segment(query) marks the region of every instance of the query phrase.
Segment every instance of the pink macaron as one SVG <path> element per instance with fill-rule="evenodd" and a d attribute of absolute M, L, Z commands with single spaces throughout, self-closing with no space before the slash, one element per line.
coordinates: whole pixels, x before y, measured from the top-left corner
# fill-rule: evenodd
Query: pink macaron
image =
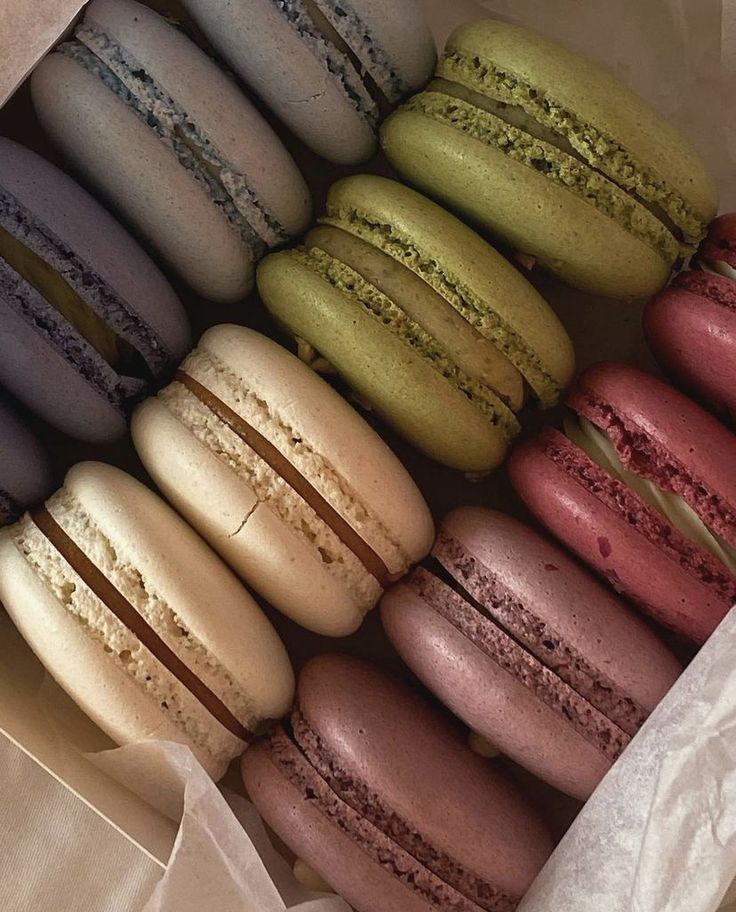
<path fill-rule="evenodd" d="M 562 551 L 516 519 L 481 507 L 462 507 L 451 512 L 442 523 L 430 558 L 385 594 L 380 608 L 384 628 L 400 655 L 426 686 L 470 727 L 510 757 L 558 789 L 580 799 L 586 799 L 681 672 L 681 666 L 650 629 L 628 607 Z"/>
<path fill-rule="evenodd" d="M 729 213 L 713 221 L 698 257 L 701 269 L 681 273 L 669 287 L 650 300 L 644 312 L 644 330 L 649 345 L 662 366 L 696 396 L 719 413 L 736 420 L 736 213 Z"/>
<path fill-rule="evenodd" d="M 624 364 L 600 363 L 586 369 L 566 400 L 571 411 L 565 422 L 565 433 L 550 427 L 517 449 L 510 460 L 510 479 L 527 506 L 553 533 L 656 621 L 699 645 L 706 640 L 736 600 L 736 437 L 707 412 L 665 383 L 636 368 Z"/>

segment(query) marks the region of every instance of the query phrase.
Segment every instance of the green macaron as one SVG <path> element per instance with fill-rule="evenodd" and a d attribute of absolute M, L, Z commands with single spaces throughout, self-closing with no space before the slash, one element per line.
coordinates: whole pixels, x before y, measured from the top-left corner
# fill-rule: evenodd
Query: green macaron
<path fill-rule="evenodd" d="M 467 472 L 487 472 L 502 462 L 509 444 L 520 428 L 517 416 L 529 392 L 545 407 L 553 405 L 573 374 L 573 345 L 555 314 L 522 275 L 476 233 L 440 207 L 405 186 L 378 176 L 360 175 L 341 180 L 330 189 L 324 215 L 300 248 L 272 254 L 262 262 L 257 277 L 259 292 L 268 309 L 289 332 L 304 341 L 341 374 L 359 398 L 423 452 L 442 463 Z"/>
<path fill-rule="evenodd" d="M 717 210 L 716 190 L 703 162 L 689 144 L 643 100 L 594 63 L 521 28 L 491 19 L 460 26 L 449 38 L 433 82 L 385 121 L 381 142 L 392 164 L 414 185 L 473 219 L 572 285 L 589 292 L 624 299 L 645 298 L 663 287 L 675 263 L 692 254 Z"/>

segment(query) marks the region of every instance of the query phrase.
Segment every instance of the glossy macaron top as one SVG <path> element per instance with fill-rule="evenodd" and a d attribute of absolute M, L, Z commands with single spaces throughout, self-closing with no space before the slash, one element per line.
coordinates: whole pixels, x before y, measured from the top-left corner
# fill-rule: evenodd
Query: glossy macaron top
<path fill-rule="evenodd" d="M 219 300 L 234 300 L 246 294 L 252 281 L 253 263 L 267 248 L 283 243 L 306 226 L 310 211 L 309 192 L 290 155 L 248 99 L 203 51 L 160 15 L 134 0 L 93 0 L 71 38 L 41 62 L 32 79 L 33 101 L 42 124 L 82 174 L 199 294 Z"/>
<path fill-rule="evenodd" d="M 279 718 L 289 707 L 293 691 L 293 674 L 283 645 L 255 601 L 205 544 L 156 494 L 119 469 L 99 463 L 81 463 L 68 472 L 64 486 L 39 508 L 0 535 L 0 597 L 17 626 L 54 677 L 110 736 L 120 743 L 156 737 L 188 743 L 212 775 L 221 775 L 230 759 L 238 754 L 266 719 Z"/>
<path fill-rule="evenodd" d="M 416 0 L 398 4 L 380 0 L 353 0 L 349 3 L 337 3 L 332 0 L 294 0 L 278 4 L 268 0 L 250 0 L 224 4 L 207 0 L 185 0 L 185 5 L 221 53 L 245 81 L 300 138 L 317 153 L 334 162 L 348 164 L 366 160 L 375 152 L 378 119 L 382 109 L 421 87 L 429 77 L 436 58 L 433 40 Z"/>
<path fill-rule="evenodd" d="M 701 246 L 698 256 L 699 260 L 717 271 L 720 263 L 736 268 L 736 213 L 731 212 L 722 214 L 712 221 L 708 228 L 708 232 Z M 730 278 L 735 279 L 736 275 L 727 273 Z"/>
<path fill-rule="evenodd" d="M 0 525 L 14 521 L 26 507 L 39 501 L 48 491 L 51 485 L 51 475 L 47 456 L 37 439 L 2 398 L 0 402 Z"/>
<path fill-rule="evenodd" d="M 496 767 L 472 753 L 448 721 L 413 690 L 364 660 L 329 654 L 310 661 L 299 678 L 296 708 L 290 723 L 302 753 L 342 803 L 365 814 L 370 825 L 389 838 L 385 864 L 389 868 L 391 851 L 400 846 L 411 855 L 418 875 L 397 868 L 393 875 L 406 885 L 424 893 L 424 904 L 410 908 L 439 908 L 422 869 L 429 869 L 445 887 L 445 901 L 463 909 L 513 910 L 546 859 L 552 846 L 544 827 L 510 781 Z M 391 897 L 382 897 L 378 879 L 374 896 L 365 890 L 366 879 L 377 862 L 365 859 L 364 870 L 340 871 L 340 860 L 325 843 L 318 858 L 305 858 L 361 911 L 377 909 Z M 276 806 L 265 812 L 270 824 L 299 852 L 299 818 L 291 820 Z M 245 779 L 254 800 L 258 803 L 256 759 L 243 761 Z"/>

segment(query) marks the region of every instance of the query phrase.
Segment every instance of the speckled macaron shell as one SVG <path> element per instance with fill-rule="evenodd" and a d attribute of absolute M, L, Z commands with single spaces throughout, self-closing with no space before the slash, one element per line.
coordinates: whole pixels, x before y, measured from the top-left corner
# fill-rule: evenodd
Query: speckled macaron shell
<path fill-rule="evenodd" d="M 243 763 L 244 779 L 250 795 L 276 833 L 360 912 L 396 908 L 426 911 L 439 907 L 406 884 L 408 880 L 421 885 L 426 869 L 416 856 L 433 858 L 428 867 L 452 864 L 455 872 L 460 866 L 480 881 L 518 901 L 550 853 L 551 841 L 539 819 L 500 769 L 471 753 L 456 731 L 437 710 L 402 683 L 363 660 L 338 656 L 322 656 L 309 662 L 299 678 L 297 710 L 319 739 L 322 753 L 339 776 L 340 784 L 351 783 L 370 805 L 372 814 L 384 818 L 386 829 L 405 827 L 429 849 L 416 847 L 410 860 L 417 872 L 392 874 L 365 852 L 356 852 L 352 833 L 324 815 L 315 802 L 306 801 L 270 759 L 268 745 L 254 747 Z M 480 906 L 448 889 L 444 906 L 477 911 Z M 498 903 L 488 891 L 484 906 L 492 910 L 513 908 Z"/>
<path fill-rule="evenodd" d="M 260 720 L 280 717 L 290 707 L 294 682 L 289 660 L 277 635 L 249 594 L 198 536 L 151 491 L 118 469 L 99 463 L 81 463 L 69 472 L 63 489 L 48 501 L 48 510 L 65 531 L 158 631 L 166 643 L 229 705 L 237 702 L 240 713 Z M 154 738 L 187 743 L 210 773 L 219 779 L 231 759 L 242 751 L 245 745 L 208 712 L 109 611 L 90 607 L 100 602 L 50 544 L 28 516 L 0 533 L 0 598 L 19 629 L 49 671 L 83 710 L 119 744 Z M 97 633 L 77 619 L 76 610 L 91 610 Z"/>
<path fill-rule="evenodd" d="M 326 212 L 321 220 L 374 245 L 421 278 L 505 354 L 531 385 L 535 395 L 549 406 L 571 379 L 574 361 L 573 347 L 561 323 L 538 293 L 501 255 L 453 216 L 410 189 L 377 175 L 357 175 L 338 182 L 330 189 Z M 502 462 L 509 440 L 509 430 L 485 413 L 423 357 L 380 321 L 315 271 L 297 255 L 287 252 L 266 258 L 258 269 L 258 288 L 267 307 L 289 331 L 311 343 L 342 374 L 356 392 L 391 425 L 425 453 L 443 463 L 470 472 L 487 471 Z M 448 337 L 436 337 L 438 346 L 451 361 L 454 345 L 461 345 L 449 319 L 443 328 Z"/>
<path fill-rule="evenodd" d="M 279 609 L 303 625 L 326 635 L 343 636 L 357 629 L 369 604 L 360 604 L 352 587 L 381 594 L 377 583 L 362 565 L 345 565 L 343 576 L 330 572 L 319 549 L 322 520 L 298 497 L 284 513 L 268 501 L 289 488 L 258 463 L 266 476 L 257 483 L 244 461 L 253 457 L 252 450 L 215 422 L 211 437 L 199 439 L 192 430 L 202 407 L 180 384 L 175 383 L 161 395 L 140 405 L 132 420 L 133 440 L 145 466 L 168 499 L 252 587 Z M 183 368 L 236 410 L 249 389 L 266 406 L 272 423 L 260 431 L 276 442 L 282 428 L 291 435 L 289 448 L 282 439 L 278 447 L 331 504 L 382 557 L 391 573 L 401 574 L 430 549 L 434 531 L 428 508 L 403 466 L 369 426 L 326 382 L 289 352 L 263 336 L 242 327 L 223 325 L 207 331 Z M 215 375 L 200 375 L 197 362 L 217 363 Z M 218 455 L 218 434 L 228 438 L 222 455 Z"/>
<path fill-rule="evenodd" d="M 603 135 L 609 150 L 593 152 L 593 165 L 602 175 L 546 141 L 532 139 L 533 155 L 555 160 L 565 174 L 559 181 L 522 161 L 520 139 L 511 134 L 504 150 L 487 140 L 487 129 L 507 128 L 500 120 L 450 98 L 450 117 L 438 121 L 428 111 L 447 108 L 448 97 L 441 89 L 429 91 L 393 114 L 382 127 L 381 142 L 392 164 L 415 185 L 471 217 L 569 283 L 588 292 L 624 299 L 645 299 L 664 285 L 678 254 L 678 241 L 655 215 L 604 176 L 621 159 L 620 150 L 625 150 L 634 166 L 617 170 L 625 185 L 639 188 L 644 169 L 658 189 L 663 183 L 679 195 L 687 212 L 688 244 L 696 245 L 717 208 L 715 186 L 698 155 L 651 107 L 597 65 L 519 27 L 490 19 L 461 25 L 448 41 L 444 57 L 460 55 L 469 69 L 468 83 L 477 90 L 478 71 L 488 65 L 532 88 L 533 98 L 550 102 L 546 113 L 566 112 Z M 437 74 L 452 80 L 466 78 L 442 60 Z M 581 129 L 577 139 L 585 138 L 592 130 Z"/>
<path fill-rule="evenodd" d="M 37 439 L 9 406 L 4 397 L 0 401 L 0 526 L 15 520 L 22 509 L 39 501 L 47 494 L 51 486 L 51 474 L 46 455 Z"/>
<path fill-rule="evenodd" d="M 472 595 L 480 571 L 508 594 L 512 602 L 535 618 L 528 635 L 565 655 L 570 649 L 599 673 L 603 690 L 613 686 L 650 713 L 682 671 L 677 661 L 632 611 L 559 549 L 514 518 L 479 507 L 466 507 L 453 510 L 443 521 L 433 555 Z M 585 800 L 611 765 L 610 759 L 569 722 L 554 702 L 548 703 L 501 666 L 473 640 L 423 598 L 409 578 L 390 589 L 381 602 L 382 625 L 401 656 L 426 685 L 471 728 L 509 756 L 558 789 Z M 564 699 L 560 678 L 556 676 L 559 698 Z"/>
<path fill-rule="evenodd" d="M 376 152 L 377 140 L 375 130 L 345 91 L 340 78 L 326 63 L 327 49 L 302 36 L 288 18 L 296 10 L 309 17 L 308 3 L 275 4 L 270 0 L 245 0 L 224 4 L 211 0 L 185 0 L 184 4 L 223 56 L 245 82 L 308 147 L 329 160 L 339 164 L 354 164 L 368 159 Z M 370 63 L 366 50 L 387 64 L 403 96 L 418 89 L 429 79 L 436 57 L 434 43 L 418 4 L 412 0 L 398 4 L 380 0 L 356 0 L 338 4 L 331 0 L 316 0 L 317 9 L 326 8 L 346 22 L 356 18 L 354 49 Z"/>
<path fill-rule="evenodd" d="M 112 287 L 159 339 L 174 363 L 189 347 L 189 326 L 182 305 L 162 273 L 119 223 L 74 181 L 40 156 L 12 141 L 0 137 L 0 184 L 18 203 Z M 52 345 L 15 309 L 0 300 L 0 381 L 20 400 L 54 426 L 74 437 L 96 441 L 116 440 L 126 431 L 124 414 L 101 394 L 64 355 L 77 347 L 79 335 L 71 328 Z M 33 299 L 44 300 L 28 286 L 29 306 L 33 311 Z M 88 345 L 88 356 L 102 360 Z"/>
<path fill-rule="evenodd" d="M 233 301 L 243 297 L 253 285 L 253 253 L 201 185 L 178 161 L 175 154 L 143 120 L 96 77 L 74 61 L 57 53 L 49 55 L 36 70 L 32 79 L 33 102 L 41 123 L 88 183 L 93 186 L 196 292 L 212 300 Z M 230 79 L 191 41 L 150 9 L 130 0 L 96 0 L 86 9 L 85 22 L 102 30 L 122 46 L 186 111 L 190 119 L 246 180 L 253 197 L 282 225 L 286 235 L 297 235 L 307 226 L 311 207 L 309 191 L 289 154 L 258 112 Z"/>
<path fill-rule="evenodd" d="M 714 219 L 708 227 L 708 233 L 699 250 L 698 258 L 706 264 L 714 266 L 720 262 L 736 268 L 736 213 L 732 212 L 721 215 Z"/>
<path fill-rule="evenodd" d="M 736 419 L 736 281 L 704 271 L 691 271 L 680 274 L 672 285 L 649 301 L 644 312 L 644 331 L 649 345 L 661 365 L 697 397 L 723 415 Z"/>

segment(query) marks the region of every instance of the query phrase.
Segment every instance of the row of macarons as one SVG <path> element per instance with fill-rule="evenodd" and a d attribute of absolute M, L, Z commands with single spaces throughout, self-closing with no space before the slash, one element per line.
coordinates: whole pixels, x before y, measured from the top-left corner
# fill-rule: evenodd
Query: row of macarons
<path fill-rule="evenodd" d="M 524 29 L 489 19 L 463 25 L 450 37 L 428 85 L 436 59 L 433 41 L 416 3 L 321 0 L 235 2 L 224 5 L 213 0 L 184 0 L 184 5 L 229 65 L 301 140 L 333 162 L 364 162 L 375 153 L 381 116 L 404 101 L 380 126 L 381 144 L 391 165 L 409 182 L 577 288 L 622 299 L 645 298 L 663 287 L 674 266 L 691 255 L 718 209 L 715 186 L 698 154 L 650 106 L 597 65 Z M 310 192 L 292 158 L 236 82 L 174 24 L 135 0 L 93 0 L 71 36 L 41 62 L 30 81 L 39 122 L 84 182 L 112 207 L 167 267 L 179 275 L 203 298 L 239 301 L 253 284 L 253 265 L 268 250 L 302 234 L 310 220 Z"/>

